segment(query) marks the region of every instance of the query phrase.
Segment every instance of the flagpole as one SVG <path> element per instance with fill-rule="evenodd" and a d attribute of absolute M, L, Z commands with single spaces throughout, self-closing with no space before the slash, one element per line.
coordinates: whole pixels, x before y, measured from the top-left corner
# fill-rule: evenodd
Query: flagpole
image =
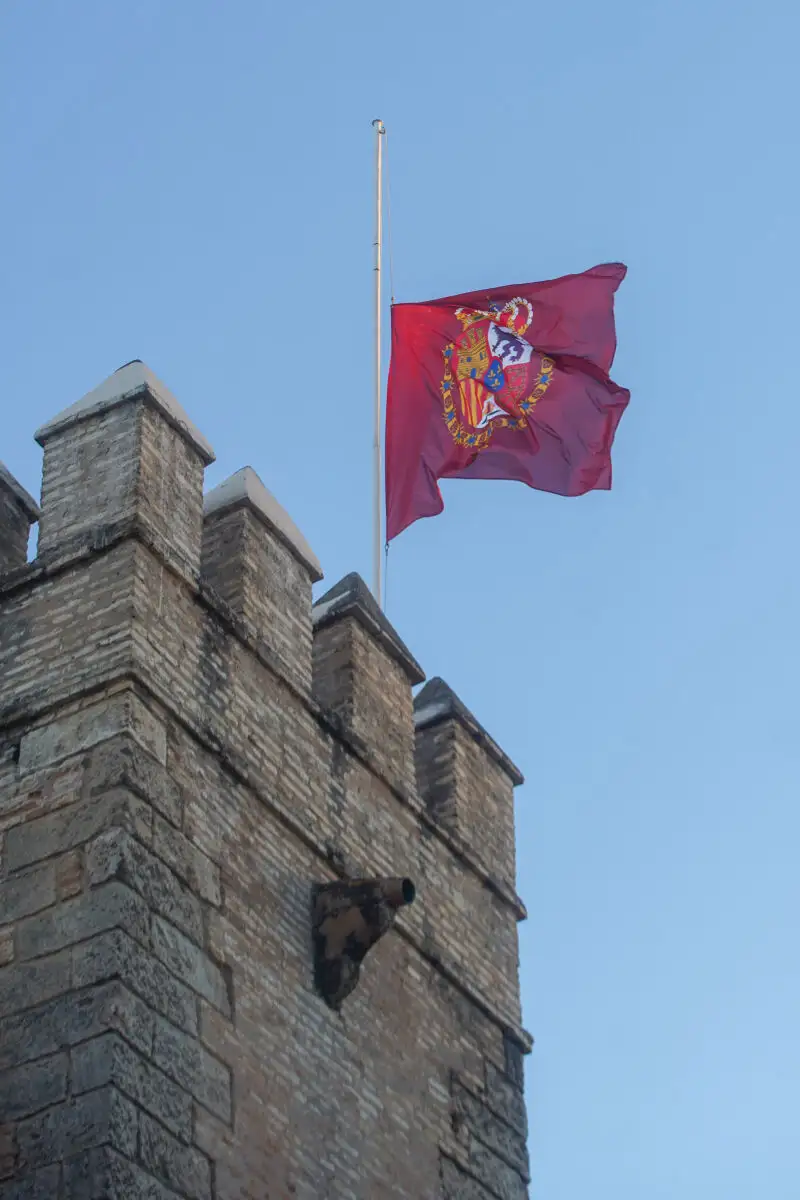
<path fill-rule="evenodd" d="M 382 607 L 381 557 L 382 553 L 381 522 L 382 503 L 381 486 L 381 420 L 382 398 L 381 322 L 382 214 L 382 169 L 384 125 L 380 118 L 371 122 L 376 131 L 376 227 L 375 252 L 375 374 L 373 465 L 373 593 L 380 607 Z"/>

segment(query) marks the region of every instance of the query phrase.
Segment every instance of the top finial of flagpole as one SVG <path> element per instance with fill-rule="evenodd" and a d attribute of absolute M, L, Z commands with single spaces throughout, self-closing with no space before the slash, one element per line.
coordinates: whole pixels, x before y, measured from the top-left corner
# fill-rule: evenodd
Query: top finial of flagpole
<path fill-rule="evenodd" d="M 380 134 L 385 134 L 386 130 L 383 121 L 379 118 L 375 118 L 372 122 L 373 127 L 377 127 L 377 132 Z"/>

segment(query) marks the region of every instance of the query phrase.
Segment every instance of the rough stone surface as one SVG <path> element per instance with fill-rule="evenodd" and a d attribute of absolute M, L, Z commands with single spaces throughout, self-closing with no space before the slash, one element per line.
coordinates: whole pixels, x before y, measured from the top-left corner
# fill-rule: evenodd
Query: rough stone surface
<path fill-rule="evenodd" d="M 188 1093 L 179 1088 L 117 1034 L 106 1034 L 74 1047 L 71 1054 L 71 1072 L 72 1092 L 76 1095 L 109 1084 L 114 1084 L 132 1100 L 159 1119 L 173 1133 L 188 1143 L 192 1139 L 192 1100 Z"/>
<path fill-rule="evenodd" d="M 75 1098 L 20 1123 L 17 1128 L 19 1165 L 22 1171 L 27 1171 L 62 1159 L 81 1150 L 108 1143 L 131 1158 L 136 1152 L 138 1117 L 137 1109 L 114 1088 L 108 1087 Z"/>
<path fill-rule="evenodd" d="M 150 1007 L 187 1032 L 196 1035 L 198 1026 L 196 998 L 185 984 L 170 974 L 161 962 L 142 947 L 120 928 L 102 934 L 75 947 L 73 953 L 73 985 L 79 988 L 118 978 Z"/>
<path fill-rule="evenodd" d="M 46 429 L 40 557 L 0 578 L 0 1101 L 0 1180 L 17 1195 L 69 1200 L 379 1200 L 522 1200 L 528 1183 L 522 1057 L 532 1043 L 521 1026 L 516 925 L 524 911 L 514 892 L 513 771 L 502 751 L 450 692 L 430 690 L 413 712 L 412 687 L 423 672 L 356 576 L 347 577 L 311 609 L 309 566 L 244 492 L 202 514 L 203 447 L 145 387 L 134 393 L 104 393 Z M 315 991 L 310 916 L 314 885 L 341 878 L 411 877 L 418 895 L 368 953 L 355 989 L 335 1014 Z"/>
<path fill-rule="evenodd" d="M 220 869 L 217 865 L 168 822 L 156 814 L 153 832 L 153 851 L 162 860 L 203 900 L 217 906 L 221 904 Z"/>
<path fill-rule="evenodd" d="M 79 894 L 83 890 L 84 882 L 84 867 L 82 850 L 72 850 L 59 857 L 54 861 L 56 889 L 58 899 L 63 900 Z"/>
<path fill-rule="evenodd" d="M 509 1164 L 524 1178 L 528 1179 L 528 1160 L 524 1136 L 511 1127 L 493 1113 L 481 1099 L 462 1086 L 456 1083 L 454 1091 L 454 1111 L 470 1132 L 488 1148 L 501 1157 Z"/>
<path fill-rule="evenodd" d="M 71 985 L 71 966 L 72 960 L 70 951 L 64 951 L 50 957 L 22 963 L 15 964 L 0 972 L 0 1017 L 21 1011 L 44 1002 L 61 993 L 68 991 Z"/>
<path fill-rule="evenodd" d="M 99 1148 L 76 1156 L 65 1163 L 65 1200 L 184 1200 L 185 1193 L 177 1193 L 163 1185 L 148 1172 L 110 1148 Z"/>
<path fill-rule="evenodd" d="M 4 831 L 6 842 L 11 835 L 11 830 L 25 823 L 32 822 L 43 815 L 55 813 L 73 805 L 80 797 L 84 774 L 80 759 L 76 758 L 55 768 L 23 777 L 17 771 L 18 737 L 4 743 L 0 739 L 0 831 Z M 4 859 L 4 869 L 14 870 Z"/>
<path fill-rule="evenodd" d="M 92 754 L 85 778 L 85 789 L 91 797 L 119 786 L 128 789 L 149 803 L 176 827 L 181 825 L 182 802 L 180 790 L 169 773 L 130 736 L 121 735 L 98 746 Z"/>
<path fill-rule="evenodd" d="M 201 950 L 178 930 L 160 917 L 155 917 L 153 922 L 152 937 L 153 952 L 174 976 L 185 981 L 190 987 L 227 1015 L 230 1015 L 230 1006 L 225 979 L 219 967 Z"/>
<path fill-rule="evenodd" d="M 66 1055 L 62 1054 L 40 1059 L 28 1065 L 0 1073 L 0 1112 L 7 1121 L 17 1120 L 39 1111 L 63 1100 L 67 1091 L 68 1061 Z"/>
<path fill-rule="evenodd" d="M 140 1154 L 143 1165 L 163 1181 L 184 1193 L 193 1200 L 211 1200 L 211 1179 L 208 1159 L 198 1150 L 186 1147 L 169 1134 L 163 1127 L 143 1113 L 140 1119 Z"/>
<path fill-rule="evenodd" d="M 40 915 L 21 922 L 17 931 L 17 949 L 20 960 L 45 955 L 114 927 L 120 927 L 141 941 L 147 941 L 149 934 L 149 912 L 143 899 L 120 881 L 112 881 Z"/>
<path fill-rule="evenodd" d="M 109 827 L 118 826 L 127 830 L 142 840 L 149 840 L 152 821 L 151 808 L 134 794 L 123 789 L 116 789 L 103 796 L 72 805 L 50 815 L 18 825 L 8 831 L 6 842 L 6 854 L 9 870 L 15 870 L 87 842 Z"/>
<path fill-rule="evenodd" d="M 200 902 L 158 858 L 123 829 L 111 829 L 99 835 L 87 848 L 87 878 L 93 887 L 113 879 L 118 879 L 136 891 L 152 910 L 162 914 L 200 943 L 203 936 L 202 913 Z M 147 932 L 141 935 L 141 940 L 146 940 Z"/>
<path fill-rule="evenodd" d="M 27 1174 L 17 1180 L 4 1185 L 0 1183 L 0 1200 L 58 1200 L 61 1177 L 61 1168 L 59 1164 L 54 1164 Z"/>
<path fill-rule="evenodd" d="M 223 1120 L 228 1121 L 231 1115 L 231 1094 L 230 1073 L 227 1067 L 210 1055 L 199 1042 L 176 1029 L 163 1020 L 157 1018 L 153 1050 L 153 1060 L 163 1071 L 195 1097 L 198 1101 Z"/>
<path fill-rule="evenodd" d="M 24 736 L 20 743 L 19 766 L 20 774 L 41 769 L 54 762 L 109 739 L 119 733 L 130 732 L 132 738 L 162 763 L 166 758 L 166 737 L 164 728 L 153 716 L 133 691 L 126 690 L 88 708 L 82 709 L 57 721 L 52 721 Z"/>
<path fill-rule="evenodd" d="M 516 1085 L 490 1062 L 487 1066 L 486 1099 L 488 1106 L 524 1138 L 527 1137 L 527 1116 L 520 1082 Z"/>
<path fill-rule="evenodd" d="M 110 1030 L 117 1030 L 133 1045 L 145 1053 L 152 1047 L 154 1020 L 151 1011 L 134 995 L 118 984 L 112 983 L 95 989 L 68 993 L 38 1007 L 14 1014 L 0 1021 L 0 1071 L 53 1053 Z"/>
<path fill-rule="evenodd" d="M 17 1151 L 16 1138 L 16 1125 L 3 1122 L 0 1125 L 0 1180 L 10 1178 L 15 1172 Z"/>
<path fill-rule="evenodd" d="M 473 1138 L 470 1145 L 470 1165 L 477 1178 L 501 1200 L 528 1200 L 528 1191 L 526 1181 L 520 1173 L 477 1139 Z"/>
<path fill-rule="evenodd" d="M 56 884 L 54 865 L 50 864 L 20 874 L 0 883 L 0 923 L 13 922 L 50 906 L 56 899 Z"/>
<path fill-rule="evenodd" d="M 503 1181 L 492 1181 L 488 1184 L 459 1166 L 454 1160 L 443 1158 L 441 1165 L 442 1200 L 512 1200 L 509 1196 L 502 1191 Z M 513 1193 L 513 1200 L 527 1200 L 528 1192 L 524 1185 L 520 1185 L 521 1189 Z"/>

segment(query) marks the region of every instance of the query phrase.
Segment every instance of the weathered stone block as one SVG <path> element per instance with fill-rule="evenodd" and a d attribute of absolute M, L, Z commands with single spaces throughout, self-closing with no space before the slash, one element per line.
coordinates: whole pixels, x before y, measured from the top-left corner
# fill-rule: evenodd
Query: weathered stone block
<path fill-rule="evenodd" d="M 5 1179 L 14 1174 L 17 1150 L 16 1143 L 16 1125 L 11 1123 L 0 1123 L 0 1180 Z"/>
<path fill-rule="evenodd" d="M 0 1017 L 38 1005 L 61 993 L 68 991 L 71 985 L 71 956 L 69 951 L 64 951 L 51 957 L 12 965 L 0 970 Z"/>
<path fill-rule="evenodd" d="M 12 962 L 14 958 L 13 932 L 10 928 L 0 929 L 0 967 L 6 966 Z"/>
<path fill-rule="evenodd" d="M 486 1071 L 486 1098 L 489 1105 L 499 1116 L 521 1134 L 523 1138 L 527 1136 L 527 1117 L 523 1091 L 503 1075 L 492 1063 L 488 1063 Z"/>
<path fill-rule="evenodd" d="M 72 850 L 58 857 L 55 862 L 56 887 L 58 898 L 64 900 L 80 893 L 83 888 L 83 858 L 81 850 Z"/>
<path fill-rule="evenodd" d="M 182 1194 L 194 1200 L 211 1200 L 211 1183 L 209 1162 L 198 1150 L 182 1145 L 156 1122 L 145 1114 L 140 1115 L 140 1157 L 144 1166 Z"/>
<path fill-rule="evenodd" d="M 38 773 L 21 780 L 17 778 L 16 763 L 12 757 L 13 773 L 0 789 L 0 829 L 9 829 L 18 825 L 23 821 L 30 822 L 74 804 L 80 799 L 83 776 L 83 768 L 79 759 L 73 759 L 58 768 Z M 7 758 L 5 763 L 0 763 L 0 776 L 5 773 Z M 16 745 L 12 751 L 16 755 Z"/>
<path fill-rule="evenodd" d="M 96 797 L 10 829 L 7 835 L 6 853 L 9 871 L 15 871 L 31 863 L 67 851 L 88 841 L 109 827 L 122 827 L 143 841 L 149 841 L 151 834 L 152 813 L 148 804 L 129 791 L 121 788 L 101 797 Z"/>
<path fill-rule="evenodd" d="M 71 1082 L 73 1094 L 79 1094 L 109 1084 L 114 1084 L 131 1099 L 158 1118 L 175 1134 L 190 1143 L 192 1137 L 192 1098 L 133 1049 L 118 1034 L 107 1034 L 74 1047 L 71 1054 Z"/>
<path fill-rule="evenodd" d="M 524 1089 L 524 1053 L 516 1037 L 515 1038 L 507 1030 L 504 1034 L 504 1053 L 506 1074 L 512 1083 L 521 1093 Z"/>
<path fill-rule="evenodd" d="M 471 1133 L 481 1141 L 490 1149 L 502 1157 L 520 1173 L 527 1181 L 529 1164 L 524 1136 L 516 1131 L 490 1111 L 484 1102 L 461 1085 L 456 1082 L 453 1089 L 454 1109 Z"/>
<path fill-rule="evenodd" d="M 221 904 L 220 869 L 204 853 L 191 843 L 187 837 L 156 814 L 153 832 L 153 851 L 191 888 L 203 899 L 216 906 Z"/>
<path fill-rule="evenodd" d="M 82 987 L 118 977 L 150 1006 L 191 1035 L 197 1033 L 197 1000 L 190 990 L 171 975 L 162 963 L 121 930 L 112 930 L 75 947 L 73 953 L 73 982 L 76 987 Z"/>
<path fill-rule="evenodd" d="M 166 769 L 150 755 L 145 752 L 130 736 L 120 735 L 98 746 L 92 753 L 85 780 L 87 794 L 92 796 L 115 787 L 127 787 L 154 806 L 159 812 L 176 826 L 181 825 L 182 799 L 180 790 Z"/>
<path fill-rule="evenodd" d="M 60 1054 L 0 1073 L 0 1112 L 6 1120 L 17 1120 L 39 1111 L 64 1099 L 67 1090 L 68 1062 L 66 1054 Z"/>
<path fill-rule="evenodd" d="M 186 1200 L 165 1186 L 140 1167 L 109 1148 L 101 1148 L 88 1151 L 69 1160 L 64 1164 L 64 1200 Z"/>
<path fill-rule="evenodd" d="M 86 860 L 87 879 L 93 887 L 112 878 L 121 880 L 143 896 L 150 906 L 167 918 L 199 943 L 203 940 L 202 908 L 198 900 L 160 860 L 122 829 L 112 829 L 101 834 L 87 847 Z"/>
<path fill-rule="evenodd" d="M 189 1037 L 157 1017 L 153 1049 L 153 1059 L 158 1066 L 212 1112 L 225 1121 L 231 1121 L 231 1082 L 229 1069 L 208 1053 L 196 1040 Z"/>
<path fill-rule="evenodd" d="M 61 1168 L 59 1164 L 53 1164 L 31 1173 L 15 1181 L 0 1186 L 0 1200 L 58 1200 L 61 1176 Z"/>
<path fill-rule="evenodd" d="M 147 941 L 149 934 L 149 911 L 142 897 L 118 881 L 113 881 L 66 902 L 43 914 L 20 923 L 17 932 L 17 945 L 18 957 L 23 960 L 44 955 L 85 939 L 110 928 L 121 927 L 141 941 Z"/>
<path fill-rule="evenodd" d="M 528 1191 L 526 1183 L 521 1174 L 473 1137 L 470 1144 L 469 1160 L 471 1168 L 479 1179 L 501 1200 L 528 1200 Z"/>
<path fill-rule="evenodd" d="M 42 768 L 121 733 L 126 732 L 162 763 L 166 762 L 166 735 L 164 727 L 133 691 L 122 691 L 96 704 L 55 720 L 23 737 L 20 745 L 19 772 L 25 774 Z"/>
<path fill-rule="evenodd" d="M 230 1006 L 225 979 L 220 969 L 203 951 L 162 918 L 155 917 L 152 928 L 152 944 L 154 953 L 174 975 L 181 979 L 226 1015 L 230 1015 Z"/>
<path fill-rule="evenodd" d="M 35 913 L 50 906 L 56 899 L 56 886 L 54 865 L 50 863 L 25 872 L 0 883 L 0 923 L 12 922 Z"/>
<path fill-rule="evenodd" d="M 440 1168 L 443 1200 L 496 1200 L 494 1192 L 490 1191 L 480 1182 L 464 1171 L 453 1161 L 446 1157 L 441 1157 Z"/>
<path fill-rule="evenodd" d="M 136 1151 L 138 1124 L 138 1112 L 135 1106 L 112 1087 L 107 1087 L 70 1100 L 39 1115 L 20 1122 L 17 1129 L 19 1170 L 23 1172 L 51 1163 L 57 1162 L 67 1156 L 92 1147 L 109 1144 L 128 1156 L 133 1157 Z"/>
<path fill-rule="evenodd" d="M 152 1046 L 154 1016 L 140 1000 L 120 984 L 115 982 L 88 991 L 66 994 L 36 1008 L 29 1009 L 0 1021 L 0 1071 L 58 1051 L 111 1030 L 119 1032 L 133 1045 L 147 1054 Z"/>
<path fill-rule="evenodd" d="M 104 1147 L 85 1151 L 64 1161 L 63 1168 L 63 1193 L 66 1200 L 109 1200 L 112 1194 L 108 1189 L 107 1155 L 111 1152 Z"/>

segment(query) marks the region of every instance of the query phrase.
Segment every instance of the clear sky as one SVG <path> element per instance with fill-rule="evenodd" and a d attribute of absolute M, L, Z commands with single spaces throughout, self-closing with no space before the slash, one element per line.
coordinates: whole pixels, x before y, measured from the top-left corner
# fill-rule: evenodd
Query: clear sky
<path fill-rule="evenodd" d="M 615 490 L 577 500 L 548 497 L 515 484 L 451 482 L 443 515 L 407 530 L 390 554 L 388 614 L 428 672 L 446 678 L 526 773 L 517 797 L 519 889 L 531 912 L 520 932 L 525 1023 L 537 1039 L 528 1074 L 534 1200 L 798 1200 L 800 1079 L 798 632 L 797 468 L 800 415 L 797 387 L 798 174 L 796 61 L 800 19 L 790 0 L 492 4 L 435 2 L 278 5 L 254 0 L 6 0 L 0 7 L 0 91 L 2 95 L 0 458 L 38 495 L 41 456 L 32 431 L 132 357 L 142 357 L 173 391 L 218 452 L 208 486 L 250 462 L 293 516 L 323 562 L 328 586 L 349 570 L 370 571 L 373 116 L 387 123 L 396 296 L 415 301 L 485 286 L 550 278 L 614 259 L 630 267 L 617 301 L 619 349 L 613 375 L 633 393 L 615 445 Z"/>

